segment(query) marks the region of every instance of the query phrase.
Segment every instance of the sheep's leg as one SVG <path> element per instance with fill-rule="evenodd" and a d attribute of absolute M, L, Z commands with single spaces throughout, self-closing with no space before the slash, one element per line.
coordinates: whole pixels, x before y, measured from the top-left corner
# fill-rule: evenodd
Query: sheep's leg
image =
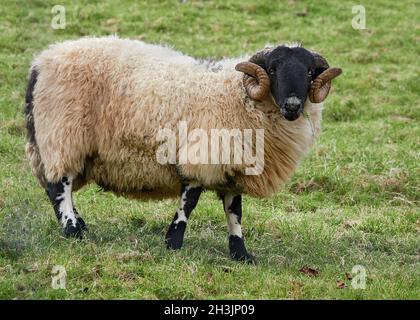
<path fill-rule="evenodd" d="M 47 193 L 50 200 L 53 205 L 56 216 L 63 229 L 63 232 L 66 237 L 73 236 L 82 239 L 82 230 L 86 230 L 86 225 L 85 223 L 76 210 L 73 205 L 72 198 L 72 179 L 67 177 L 62 177 L 59 182 L 55 183 L 48 183 L 47 188 Z"/>
<path fill-rule="evenodd" d="M 241 195 L 226 194 L 222 196 L 222 198 L 225 212 L 228 224 L 229 238 L 229 248 L 231 257 L 235 260 L 240 261 L 244 261 L 250 263 L 255 263 L 254 257 L 247 252 L 244 242 L 241 225 L 242 211 L 242 199 Z"/>
<path fill-rule="evenodd" d="M 182 247 L 184 235 L 188 219 L 192 211 L 195 207 L 198 201 L 200 195 L 202 191 L 202 186 L 197 184 L 191 183 L 189 184 L 183 184 L 181 190 L 180 208 L 177 211 L 166 235 L 165 241 L 168 249 L 179 249 Z"/>

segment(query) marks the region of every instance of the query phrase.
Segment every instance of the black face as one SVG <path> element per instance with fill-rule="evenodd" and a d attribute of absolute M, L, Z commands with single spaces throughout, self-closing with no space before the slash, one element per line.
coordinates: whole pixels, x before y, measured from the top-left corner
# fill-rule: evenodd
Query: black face
<path fill-rule="evenodd" d="M 291 48 L 284 46 L 279 46 L 268 54 L 265 60 L 265 65 L 263 66 L 270 78 L 270 87 L 271 93 L 282 114 L 287 120 L 292 121 L 297 119 L 303 111 L 304 104 L 307 98 L 311 83 L 324 70 L 316 70 L 314 55 L 309 51 L 300 47 L 295 47 Z"/>

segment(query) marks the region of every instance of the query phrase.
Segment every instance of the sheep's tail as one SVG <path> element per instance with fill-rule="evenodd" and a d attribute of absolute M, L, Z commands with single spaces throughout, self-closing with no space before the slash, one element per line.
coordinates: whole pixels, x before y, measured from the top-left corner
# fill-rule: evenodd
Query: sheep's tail
<path fill-rule="evenodd" d="M 47 185 L 47 181 L 45 177 L 44 170 L 44 166 L 40 156 L 38 146 L 35 135 L 35 126 L 33 114 L 33 110 L 34 106 L 33 101 L 33 93 L 37 80 L 38 76 L 38 72 L 33 66 L 30 71 L 30 75 L 26 92 L 25 101 L 25 110 L 24 108 L 26 126 L 27 130 L 27 136 L 28 142 L 26 146 L 26 154 L 30 162 L 32 169 L 33 174 L 36 176 L 42 186 L 46 189 Z"/>

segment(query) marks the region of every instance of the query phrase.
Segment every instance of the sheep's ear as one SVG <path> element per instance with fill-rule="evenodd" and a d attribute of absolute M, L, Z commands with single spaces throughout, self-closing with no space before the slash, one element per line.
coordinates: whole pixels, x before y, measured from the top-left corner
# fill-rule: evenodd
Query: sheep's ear
<path fill-rule="evenodd" d="M 329 68 L 327 67 L 316 67 L 313 75 L 312 78 L 315 79 L 321 74 Z"/>
<path fill-rule="evenodd" d="M 267 72 L 266 63 L 265 64 L 265 59 L 260 59 L 262 60 L 259 60 L 255 62 L 253 62 L 262 68 Z"/>
<path fill-rule="evenodd" d="M 256 64 L 262 68 L 266 71 L 267 71 L 266 66 L 266 58 L 269 53 L 270 53 L 271 49 L 265 49 L 263 50 L 258 52 L 249 59 L 249 62 Z"/>
<path fill-rule="evenodd" d="M 329 68 L 329 65 L 325 58 L 323 57 L 319 54 L 317 52 L 311 51 L 312 54 L 315 60 L 315 68 L 314 72 L 313 79 L 315 79 L 321 74 Z"/>

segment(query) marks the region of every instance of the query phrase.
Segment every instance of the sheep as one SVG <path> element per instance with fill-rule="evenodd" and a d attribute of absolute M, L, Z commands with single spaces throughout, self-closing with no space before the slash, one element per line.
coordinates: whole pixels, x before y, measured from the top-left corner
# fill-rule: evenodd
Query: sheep
<path fill-rule="evenodd" d="M 320 132 L 322 107 L 331 85 L 331 80 L 341 73 L 340 68 L 331 68 L 323 57 L 302 47 L 283 45 L 265 48 L 249 58 L 226 59 L 211 63 L 201 61 L 164 46 L 113 37 L 85 38 L 52 45 L 36 57 L 31 65 L 25 103 L 26 125 L 28 133 L 27 153 L 33 172 L 48 195 L 65 236 L 82 237 L 86 224 L 75 208 L 72 199 L 72 193 L 91 182 L 120 195 L 144 199 L 159 199 L 180 196 L 180 205 L 165 237 L 166 246 L 170 249 L 178 249 L 182 247 L 186 224 L 203 190 L 215 190 L 222 200 L 228 224 L 230 254 L 233 259 L 252 263 L 256 261 L 245 247 L 241 227 L 242 208 L 241 203 L 242 193 L 253 197 L 268 197 L 280 189 L 291 177 L 301 159 L 307 152 Z M 184 123 L 190 130 L 198 129 L 208 134 L 216 130 L 263 131 L 263 166 L 259 171 L 248 174 L 249 165 L 240 161 L 217 163 L 206 161 L 199 163 L 170 161 L 166 163 L 157 160 L 157 155 L 166 142 L 160 136 L 164 130 L 178 132 L 180 123 Z M 175 153 L 180 156 L 183 145 L 177 144 Z M 186 144 L 178 137 L 176 142 Z"/>

